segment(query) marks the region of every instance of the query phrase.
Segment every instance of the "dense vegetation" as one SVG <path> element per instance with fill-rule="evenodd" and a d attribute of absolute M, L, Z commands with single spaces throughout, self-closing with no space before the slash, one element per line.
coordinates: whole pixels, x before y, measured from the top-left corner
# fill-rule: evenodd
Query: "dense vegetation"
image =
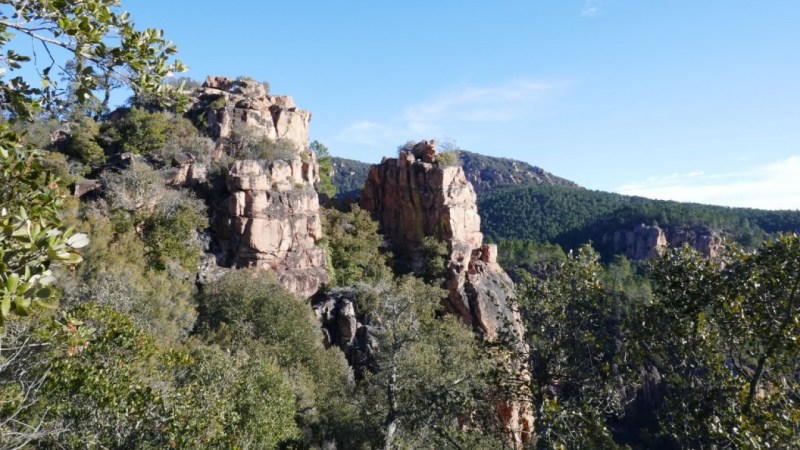
<path fill-rule="evenodd" d="M 159 87 L 173 51 L 157 31 L 137 32 L 111 0 L 69 2 L 46 0 L 3 5 L 0 31 L 49 30 L 76 58 L 67 91 L 35 90 L 20 82 L 0 82 L 0 188 L 0 448 L 250 449 L 291 448 L 520 448 L 499 423 L 497 397 L 506 393 L 529 407 L 536 420 L 529 448 L 798 448 L 800 427 L 800 235 L 772 233 L 798 227 L 797 213 L 731 209 L 649 201 L 569 188 L 523 188 L 488 198 L 515 210 L 569 212 L 530 224 L 498 213 L 504 236 L 542 240 L 500 240 L 501 263 L 523 269 L 515 272 L 527 347 L 502 339 L 489 344 L 442 310 L 445 244 L 429 238 L 421 244 L 425 262 L 419 274 L 398 273 L 375 222 L 360 208 L 323 210 L 324 240 L 331 282 L 325 289 L 352 288 L 356 293 L 353 313 L 369 327 L 372 343 L 370 370 L 356 376 L 336 346 L 326 348 L 310 305 L 288 292 L 270 274 L 242 269 L 210 273 L 208 228 L 221 188 L 218 175 L 235 156 L 277 158 L 282 144 L 255 140 L 215 162 L 208 183 L 190 188 L 169 187 L 163 182 L 172 158 L 185 154 L 199 160 L 208 157 L 213 145 L 202 128 L 180 113 L 181 100 Z M 615 257 L 604 266 L 590 247 L 564 253 L 562 238 L 592 229 L 594 217 L 619 224 L 656 219 L 663 224 L 715 224 L 753 247 L 746 251 L 730 245 L 719 261 L 709 261 L 690 249 L 678 249 L 648 264 Z M 107 92 L 124 81 L 136 90 L 129 107 L 108 115 Z M 67 185 L 86 176 L 98 178 L 103 187 L 81 199 L 64 195 Z M 314 143 L 323 174 L 320 190 L 333 197 L 326 148 Z M 122 39 L 122 49 L 101 42 L 110 29 Z M 10 52 L 6 59 L 18 67 L 29 60 Z M 1 34 L 0 46 L 6 46 L 10 33 Z M 525 369 L 528 376 L 503 369 Z"/>
<path fill-rule="evenodd" d="M 525 186 L 492 194 L 479 199 L 479 209 L 482 220 L 482 228 L 487 237 L 494 240 L 509 239 L 544 241 L 558 244 L 567 249 L 573 249 L 589 241 L 600 242 L 604 233 L 632 227 L 639 224 L 682 227 L 701 227 L 714 230 L 720 230 L 737 241 L 747 246 L 757 245 L 766 235 L 782 231 L 800 232 L 800 211 L 772 211 L 744 208 L 736 208 L 655 200 L 597 191 L 550 186 Z"/>
<path fill-rule="evenodd" d="M 333 157 L 332 161 L 333 165 L 333 173 L 332 182 L 337 187 L 338 197 L 343 198 L 347 197 L 354 199 L 359 196 L 366 180 L 371 166 L 370 164 L 350 159 L 337 157 Z"/>

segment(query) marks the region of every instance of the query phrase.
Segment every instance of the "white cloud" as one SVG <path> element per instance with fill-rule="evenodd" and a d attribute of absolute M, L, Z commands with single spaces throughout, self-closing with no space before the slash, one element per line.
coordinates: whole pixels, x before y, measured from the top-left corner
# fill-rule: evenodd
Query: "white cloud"
<path fill-rule="evenodd" d="M 596 16 L 600 12 L 602 4 L 602 0 L 585 0 L 584 5 L 581 12 L 581 16 L 590 17 Z"/>
<path fill-rule="evenodd" d="M 524 80 L 518 80 L 489 86 L 459 86 L 442 92 L 429 99 L 408 106 L 397 117 L 382 121 L 368 120 L 361 120 L 351 123 L 333 139 L 339 142 L 366 146 L 392 148 L 408 139 L 433 137 L 444 135 L 458 135 L 460 129 L 482 124 L 510 122 L 521 119 L 533 113 L 550 94 L 564 87 L 567 83 L 553 83 Z"/>
<path fill-rule="evenodd" d="M 693 172 L 685 174 L 675 174 L 659 177 L 651 177 L 641 182 L 630 183 L 614 190 L 621 194 L 642 196 L 649 198 L 766 209 L 800 209 L 800 156 L 792 156 L 787 159 L 759 166 L 744 172 L 708 174 L 701 172 Z"/>

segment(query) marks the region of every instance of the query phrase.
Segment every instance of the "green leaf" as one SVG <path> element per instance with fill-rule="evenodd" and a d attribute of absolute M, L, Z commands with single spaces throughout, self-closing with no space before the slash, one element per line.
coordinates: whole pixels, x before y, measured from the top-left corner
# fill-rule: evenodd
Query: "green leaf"
<path fill-rule="evenodd" d="M 16 273 L 11 273 L 6 281 L 6 288 L 9 293 L 13 293 L 16 292 L 19 282 L 20 278 L 18 274 Z"/>
<path fill-rule="evenodd" d="M 10 295 L 5 295 L 2 300 L 0 304 L 0 315 L 4 318 L 8 317 L 9 313 L 11 309 L 11 299 Z"/>
<path fill-rule="evenodd" d="M 79 249 L 87 246 L 90 242 L 87 235 L 83 233 L 77 233 L 69 238 L 66 244 L 75 249 Z"/>

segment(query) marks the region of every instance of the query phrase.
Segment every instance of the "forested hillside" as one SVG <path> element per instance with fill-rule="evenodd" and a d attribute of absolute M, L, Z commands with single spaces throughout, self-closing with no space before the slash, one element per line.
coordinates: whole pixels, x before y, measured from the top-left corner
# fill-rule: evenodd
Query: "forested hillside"
<path fill-rule="evenodd" d="M 577 189 L 554 186 L 525 186 L 492 194 L 479 199 L 479 209 L 482 220 L 482 229 L 492 240 L 513 239 L 544 241 L 558 244 L 567 249 L 572 249 L 591 240 L 598 243 L 604 234 L 639 224 L 682 227 L 700 227 L 717 230 L 748 246 L 756 245 L 768 234 L 783 231 L 800 231 L 800 211 L 774 211 L 716 206 L 655 200 L 584 189 Z"/>
<path fill-rule="evenodd" d="M 351 198 L 357 198 L 364 186 L 371 164 L 361 162 L 355 160 L 337 157 L 333 157 L 332 162 L 333 172 L 332 181 L 337 190 L 337 197 L 342 198 L 350 197 Z"/>

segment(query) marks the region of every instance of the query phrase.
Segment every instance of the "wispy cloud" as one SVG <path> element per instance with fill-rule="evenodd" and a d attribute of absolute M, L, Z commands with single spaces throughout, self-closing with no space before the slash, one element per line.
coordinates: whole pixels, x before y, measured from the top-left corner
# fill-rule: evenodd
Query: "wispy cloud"
<path fill-rule="evenodd" d="M 693 202 L 722 205 L 768 209 L 800 209 L 800 184 L 797 180 L 800 169 L 800 155 L 778 161 L 758 166 L 746 171 L 710 174 L 699 172 L 693 172 L 682 174 L 674 174 L 658 177 L 651 177 L 641 182 L 630 183 L 615 189 L 619 194 L 636 195 L 650 198 Z"/>
<path fill-rule="evenodd" d="M 338 140 L 345 140 L 350 143 L 367 146 L 377 146 L 388 139 L 392 139 L 396 137 L 396 130 L 379 123 L 366 120 L 360 120 L 350 124 L 339 133 Z"/>
<path fill-rule="evenodd" d="M 529 81 L 514 81 L 498 85 L 481 87 L 463 86 L 442 93 L 427 101 L 408 107 L 403 115 L 403 119 L 412 131 L 422 132 L 435 130 L 442 122 L 457 122 L 480 123 L 505 122 L 514 120 L 525 114 L 526 109 L 531 103 L 558 88 L 560 84 Z"/>
<path fill-rule="evenodd" d="M 595 16 L 600 12 L 603 2 L 602 0 L 585 0 L 584 5 L 581 11 L 581 15 L 587 17 L 591 17 Z"/>
<path fill-rule="evenodd" d="M 334 139 L 339 142 L 376 147 L 390 145 L 397 145 L 407 139 L 459 134 L 461 127 L 473 127 L 478 124 L 509 122 L 522 119 L 533 113 L 542 102 L 555 92 L 565 87 L 567 83 L 524 80 L 516 80 L 494 85 L 484 86 L 461 85 L 441 92 L 430 98 L 406 107 L 395 117 L 384 120 L 361 120 L 353 122 L 343 129 Z"/>

